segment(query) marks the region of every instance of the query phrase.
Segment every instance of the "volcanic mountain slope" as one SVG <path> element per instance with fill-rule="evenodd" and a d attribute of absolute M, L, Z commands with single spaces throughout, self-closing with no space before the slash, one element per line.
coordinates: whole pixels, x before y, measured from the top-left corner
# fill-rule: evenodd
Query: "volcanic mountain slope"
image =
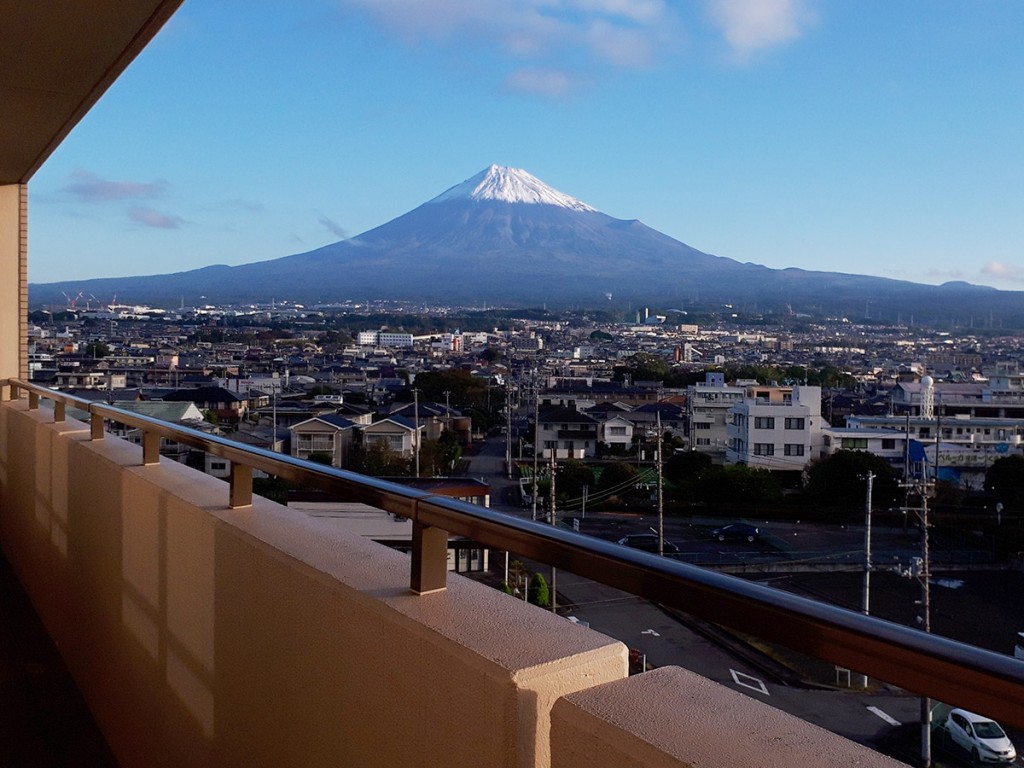
<path fill-rule="evenodd" d="M 267 301 L 274 297 L 313 304 L 350 298 L 429 300 L 453 303 L 550 304 L 605 304 L 609 293 L 617 300 L 649 303 L 694 304 L 753 302 L 763 309 L 778 309 L 789 305 L 846 313 L 864 309 L 865 301 L 913 312 L 939 303 L 946 309 L 961 299 L 987 313 L 1001 297 L 1017 297 L 1013 304 L 1020 311 L 1020 296 L 962 284 L 956 290 L 864 276 L 790 269 L 778 270 L 706 254 L 633 220 L 618 220 L 554 189 L 524 171 L 495 165 L 401 216 L 353 238 L 301 254 L 233 267 L 219 266 L 160 276 L 103 279 L 30 286 L 32 303 L 60 303 L 64 294 L 117 295 L 130 302 L 174 305 L 183 297 L 203 295 L 213 303 Z"/>

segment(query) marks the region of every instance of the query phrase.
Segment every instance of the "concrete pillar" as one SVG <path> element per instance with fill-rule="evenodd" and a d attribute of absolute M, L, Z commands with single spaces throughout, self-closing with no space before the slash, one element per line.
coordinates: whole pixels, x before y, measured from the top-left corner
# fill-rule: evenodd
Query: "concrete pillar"
<path fill-rule="evenodd" d="M 26 341 L 27 328 L 27 186 L 23 184 L 0 184 L 0 378 L 27 377 Z"/>

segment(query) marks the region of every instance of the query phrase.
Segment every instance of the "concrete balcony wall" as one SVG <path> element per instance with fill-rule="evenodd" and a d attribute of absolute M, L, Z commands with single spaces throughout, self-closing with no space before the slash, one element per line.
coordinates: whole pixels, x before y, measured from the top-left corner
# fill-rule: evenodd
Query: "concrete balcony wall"
<path fill-rule="evenodd" d="M 407 556 L 337 531 L 328 519 L 312 518 L 259 498 L 251 509 L 227 509 L 227 484 L 170 461 L 144 468 L 139 447 L 113 438 L 90 442 L 87 425 L 74 421 L 53 424 L 51 410 L 29 411 L 25 400 L 0 404 L 0 543 L 61 652 L 120 763 L 125 766 L 408 766 L 471 765 L 530 767 L 549 765 L 550 709 L 561 695 L 626 677 L 627 653 L 622 644 L 453 574 L 445 592 L 417 597 L 409 592 Z"/>
<path fill-rule="evenodd" d="M 857 766 L 861 768 L 895 768 L 906 765 L 685 670 L 668 667 L 566 696 L 556 704 L 552 713 L 552 768 L 694 768 L 789 768 L 793 766 Z"/>

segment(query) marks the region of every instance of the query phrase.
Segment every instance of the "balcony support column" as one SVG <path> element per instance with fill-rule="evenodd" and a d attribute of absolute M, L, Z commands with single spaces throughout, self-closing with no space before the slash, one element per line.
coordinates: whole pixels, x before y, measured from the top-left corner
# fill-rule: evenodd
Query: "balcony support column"
<path fill-rule="evenodd" d="M 235 462 L 231 462 L 230 469 L 230 495 L 229 506 L 233 509 L 244 507 L 251 507 L 253 503 L 253 476 L 252 467 Z"/>
<path fill-rule="evenodd" d="M 411 590 L 415 593 L 421 595 L 445 590 L 447 585 L 448 532 L 439 528 L 426 525 L 414 519 L 413 526 L 411 564 Z"/>
<path fill-rule="evenodd" d="M 159 456 L 160 438 L 159 434 L 149 431 L 143 431 L 142 441 L 143 449 L 143 465 L 154 465 L 159 464 Z"/>
<path fill-rule="evenodd" d="M 2 184 L 0 188 L 0 378 L 27 378 L 27 307 L 28 301 L 27 278 L 27 207 L 28 203 L 27 184 Z"/>

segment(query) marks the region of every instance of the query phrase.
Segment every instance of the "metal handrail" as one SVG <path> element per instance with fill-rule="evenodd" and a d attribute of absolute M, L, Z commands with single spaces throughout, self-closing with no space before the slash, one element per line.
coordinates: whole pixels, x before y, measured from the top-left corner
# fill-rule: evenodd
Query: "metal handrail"
<path fill-rule="evenodd" d="M 62 421 L 68 405 L 90 413 L 92 439 L 103 439 L 102 420 L 109 419 L 143 431 L 143 464 L 157 462 L 160 437 L 195 447 L 232 462 L 230 506 L 251 504 L 251 471 L 257 469 L 350 498 L 413 519 L 412 588 L 417 594 L 444 589 L 447 573 L 447 535 L 467 536 L 485 546 L 505 550 L 533 559 L 807 654 L 934 699 L 997 717 L 1005 724 L 1024 729 L 1024 661 L 730 576 L 449 498 L 418 491 L 394 483 L 255 448 L 21 381 L 7 380 L 11 400 L 28 393 L 29 409 L 38 408 L 39 399 L 53 400 L 56 421 Z"/>

